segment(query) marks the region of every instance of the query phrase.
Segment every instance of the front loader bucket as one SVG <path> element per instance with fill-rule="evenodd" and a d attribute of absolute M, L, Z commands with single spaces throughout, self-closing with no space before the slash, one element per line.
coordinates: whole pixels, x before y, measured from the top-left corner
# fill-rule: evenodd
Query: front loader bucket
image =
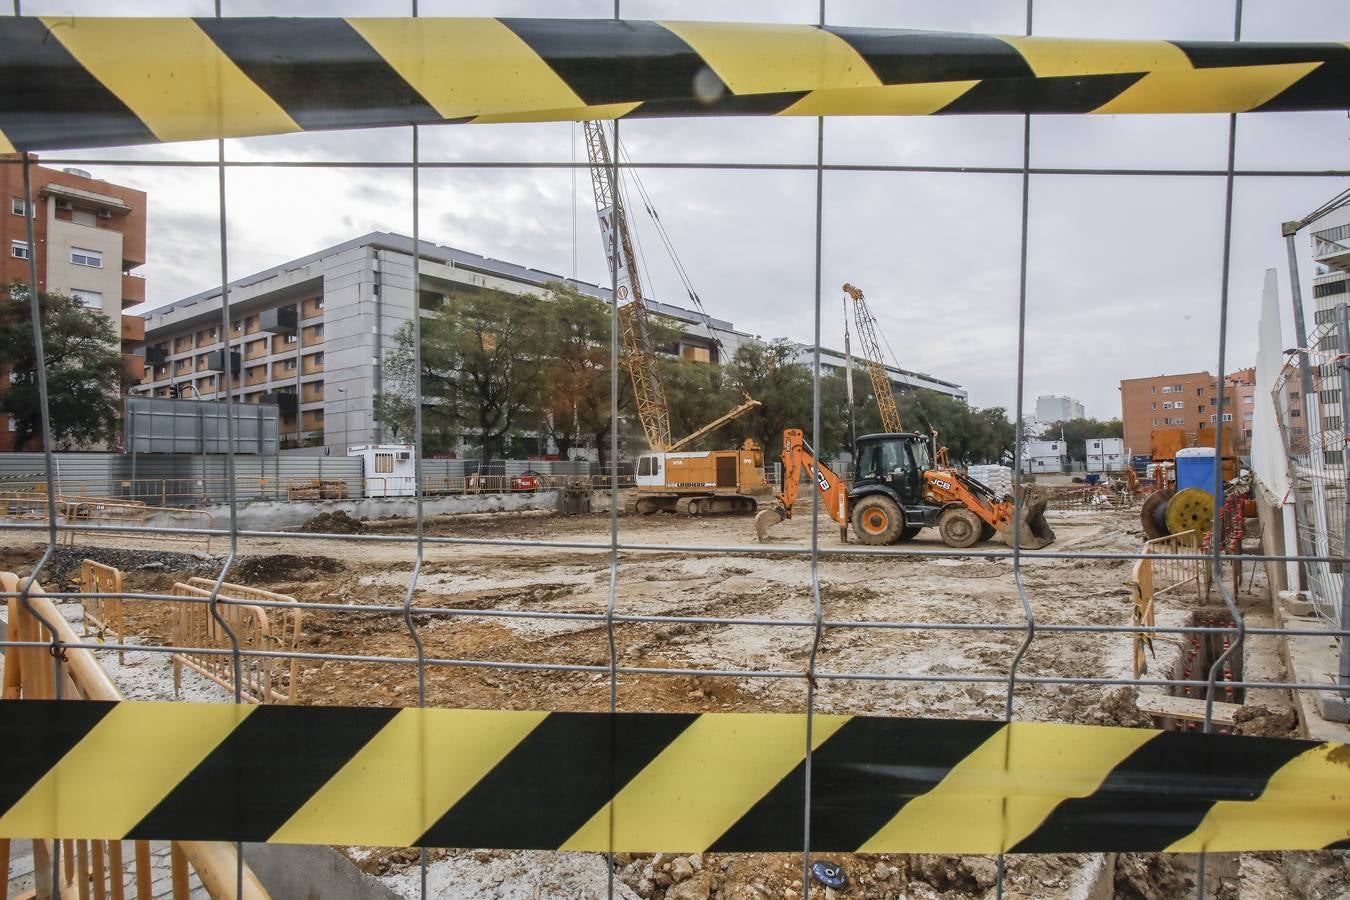
<path fill-rule="evenodd" d="M 1045 511 L 1049 501 L 1049 497 L 1037 496 L 1029 492 L 1024 497 L 1022 515 L 1020 548 L 1027 550 L 1038 550 L 1050 544 L 1055 540 L 1055 535 L 1045 516 Z M 1015 543 L 1013 529 L 1009 527 L 1003 530 L 999 537 L 1010 547 Z"/>
<path fill-rule="evenodd" d="M 755 519 L 755 526 L 758 539 L 761 543 L 768 541 L 770 528 L 785 520 L 786 516 L 781 508 L 776 504 L 757 512 Z"/>

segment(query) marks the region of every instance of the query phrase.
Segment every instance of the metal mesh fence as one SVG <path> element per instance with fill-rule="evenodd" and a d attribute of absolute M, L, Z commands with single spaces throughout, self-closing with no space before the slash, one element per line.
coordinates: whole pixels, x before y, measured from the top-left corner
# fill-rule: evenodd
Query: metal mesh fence
<path fill-rule="evenodd" d="M 1282 370 L 1273 393 L 1288 456 L 1293 496 L 1297 509 L 1299 556 L 1328 557 L 1339 555 L 1344 546 L 1346 497 L 1344 409 L 1342 405 L 1342 371 L 1344 364 L 1340 320 L 1320 325 L 1310 336 L 1307 350 L 1298 350 Z M 1336 627 L 1342 616 L 1342 582 L 1341 563 L 1324 560 L 1303 562 L 1313 607 L 1320 617 Z M 1305 385 L 1311 383 L 1312 390 L 1305 393 Z"/>
<path fill-rule="evenodd" d="M 785 886 L 809 897 L 825 893 L 812 876 L 812 725 L 821 713 L 871 713 L 1013 720 L 1097 721 L 1103 689 L 1121 687 L 1205 698 L 1200 728 L 1214 728 L 1213 702 L 1232 689 L 1336 691 L 1336 684 L 1232 675 L 1246 637 L 1298 635 L 1298 629 L 1248 626 L 1224 574 L 1233 556 L 1216 540 L 1207 552 L 1114 545 L 1091 536 L 1043 550 L 988 545 L 959 550 L 931 543 L 877 547 L 839 543 L 814 490 L 787 541 L 754 545 L 748 529 L 713 528 L 697 522 L 662 532 L 624 514 L 620 491 L 605 493 L 606 514 L 554 532 L 512 519 L 467 528 L 432 525 L 424 505 L 438 460 L 423 461 L 422 381 L 412 379 L 416 472 L 412 515 L 385 528 L 300 533 L 249 524 L 239 472 L 254 464 L 229 452 L 213 459 L 214 485 L 228 508 L 211 527 L 105 522 L 96 540 L 65 514 L 49 421 L 45 421 L 44 496 L 26 501 L 26 521 L 4 520 L 5 535 L 16 544 L 38 527 L 46 535 L 19 590 L 6 594 L 41 622 L 57 608 L 31 603 L 40 584 L 51 599 L 91 602 L 99 592 L 68 590 L 67 531 L 90 557 L 122 552 L 127 572 L 146 563 L 126 554 L 170 548 L 165 538 L 210 533 L 215 556 L 150 560 L 174 579 L 130 579 L 120 594 L 131 640 L 63 640 L 55 623 L 37 637 L 0 641 L 3 647 L 93 651 L 110 668 L 120 653 L 143 654 L 147 667 L 189 654 L 228 692 L 184 692 L 197 699 L 244 699 L 276 690 L 248 687 L 251 672 L 284 669 L 288 702 L 610 711 L 761 710 L 805 712 L 804 852 Z M 814 122 L 809 161 L 795 163 L 631 161 L 615 153 L 613 173 L 667 167 L 701 173 L 789 170 L 810 183 L 812 378 L 812 421 L 799 423 L 816 447 L 822 432 L 821 347 L 828 196 L 833 179 L 867 173 L 1001 178 L 1000 189 L 1017 193 L 1020 223 L 1013 236 L 1016 292 L 1001 313 L 1016 330 L 1016 446 L 1023 444 L 1028 342 L 1028 286 L 1033 258 L 1055 252 L 1034 240 L 1030 220 L 1039 177 L 1207 178 L 1224 192 L 1224 222 L 1198 239 L 1223 258 L 1216 288 L 1218 371 L 1226 372 L 1234 193 L 1240 178 L 1326 176 L 1326 170 L 1242 172 L 1236 166 L 1238 118 L 1228 116 L 1224 168 L 1083 168 L 1033 165 L 1033 140 L 1044 120 L 1028 114 L 1017 126 L 1020 165 L 957 167 L 944 164 L 826 163 L 827 119 Z M 1339 609 L 1345 475 L 1341 424 L 1328 418 L 1339 354 L 1331 326 L 1319 330 L 1308 351 L 1323 407 L 1306 397 L 1305 420 L 1324 424 L 1288 446 L 1300 519 L 1299 548 L 1319 614 L 1333 623 Z M 89 164 L 214 171 L 218 201 L 220 329 L 230 334 L 232 282 L 230 181 L 255 167 L 381 169 L 412 193 L 407 221 L 416 247 L 429 212 L 421 192 L 428 177 L 454 179 L 457 169 L 585 172 L 588 164 L 571 159 L 423 160 L 423 127 L 388 132 L 388 159 L 341 161 L 231 159 L 222 139 L 210 159 L 166 161 L 147 156 L 89 157 Z M 1204 565 L 1233 625 L 1186 618 L 1201 601 L 1132 624 L 1126 563 L 1151 558 L 1184 569 L 1186 585 Z M 1064 492 L 1055 502 L 1064 521 L 1123 531 L 1135 521 L 1131 496 L 1121 487 Z M 1157 665 L 1145 678 L 1130 670 L 1133 648 L 1142 635 L 1162 647 L 1215 638 L 1224 648 L 1197 672 Z M 433 868 L 443 855 L 422 850 L 405 856 L 399 889 L 409 896 L 436 896 Z M 610 417 L 620 421 L 621 344 L 618 306 L 611 305 L 608 366 Z M 625 861 L 605 855 L 599 882 L 611 897 L 626 892 Z M 47 405 L 35 262 L 29 280 L 42 403 Z M 1002 896 L 1021 864 L 999 855 L 988 886 Z M 1104 579 L 1073 579 L 1074 567 L 1112 567 Z M 1022 515 L 1023 475 L 1014 467 L 1015 527 Z M 1204 854 L 1194 872 L 1196 897 L 1206 897 Z M 288 584 L 282 594 L 238 588 L 255 582 Z M 266 632 L 267 618 L 297 623 L 280 637 Z M 621 458 L 618 427 L 608 433 L 609 460 Z M 552 870 L 579 879 L 589 859 Z M 1067 579 L 1057 594 L 1047 589 L 1050 567 Z M 234 876 L 241 895 L 246 878 L 241 845 Z M 421 254 L 412 254 L 412 285 L 422 284 Z M 190 646 L 175 645 L 188 630 L 210 636 Z M 414 355 L 420 352 L 421 316 L 412 315 Z M 1241 0 L 1234 8 L 1232 38 L 1241 38 Z M 9 160 L 29 183 L 32 162 Z M 1026 3 L 1024 32 L 1033 34 L 1033 7 Z M 1275 395 L 1287 402 L 1291 369 Z M 830 21 L 830 4 L 820 3 L 818 23 Z M 611 133 L 618 144 L 629 124 L 619 122 Z M 51 880 L 60 881 L 58 848 Z"/>

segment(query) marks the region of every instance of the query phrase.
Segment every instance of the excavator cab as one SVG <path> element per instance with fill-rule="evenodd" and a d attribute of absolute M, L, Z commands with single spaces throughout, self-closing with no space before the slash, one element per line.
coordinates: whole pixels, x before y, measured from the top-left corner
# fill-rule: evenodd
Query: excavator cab
<path fill-rule="evenodd" d="M 884 433 L 861 436 L 857 441 L 855 452 L 856 465 L 852 491 L 856 496 L 881 487 L 894 495 L 902 507 L 918 505 L 922 502 L 923 486 L 923 474 L 930 466 L 928 440 L 916 434 L 904 433 Z"/>

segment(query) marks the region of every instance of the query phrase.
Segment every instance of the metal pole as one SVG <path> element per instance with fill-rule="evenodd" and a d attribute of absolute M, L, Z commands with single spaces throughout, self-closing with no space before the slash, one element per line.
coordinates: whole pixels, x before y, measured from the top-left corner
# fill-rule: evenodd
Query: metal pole
<path fill-rule="evenodd" d="M 856 445 L 856 419 L 851 352 L 847 293 L 843 302 L 844 348 L 849 435 L 848 447 L 850 454 L 850 467 L 856 474 L 856 459 L 854 459 L 854 452 Z"/>
<path fill-rule="evenodd" d="M 1341 463 L 1345 494 L 1344 499 L 1342 525 L 1342 541 L 1343 555 L 1350 558 L 1350 518 L 1350 460 L 1346 459 L 1347 445 L 1346 437 L 1350 437 L 1350 359 L 1346 356 L 1350 348 L 1350 306 L 1343 303 L 1336 307 L 1338 331 L 1338 362 L 1341 408 L 1341 426 L 1343 437 Z M 1347 650 L 1346 640 L 1342 637 L 1339 657 L 1338 682 L 1341 687 L 1341 697 L 1350 701 L 1350 654 Z M 1350 580 L 1342 563 L 1339 623 L 1343 629 L 1350 620 Z"/>
<path fill-rule="evenodd" d="M 1298 223 L 1288 222 L 1281 226 L 1286 242 L 1294 319 L 1296 346 L 1300 351 L 1308 349 L 1308 339 L 1301 292 L 1296 244 Z M 1310 359 L 1308 352 L 1298 352 L 1303 400 L 1301 404 L 1307 428 L 1311 428 L 1310 411 L 1310 400 L 1313 396 L 1314 390 Z"/>

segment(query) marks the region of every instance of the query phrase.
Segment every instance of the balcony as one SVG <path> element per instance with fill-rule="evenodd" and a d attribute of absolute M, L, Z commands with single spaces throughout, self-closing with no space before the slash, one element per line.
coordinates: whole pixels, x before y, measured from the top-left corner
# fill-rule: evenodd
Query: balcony
<path fill-rule="evenodd" d="M 138 354 L 123 354 L 124 369 L 133 381 L 144 383 L 151 380 L 151 372 L 146 368 L 144 356 Z"/>
<path fill-rule="evenodd" d="M 315 374 L 324 372 L 323 354 L 319 353 L 303 357 L 303 375 Z"/>
<path fill-rule="evenodd" d="M 139 316 L 121 315 L 121 343 L 143 342 L 145 338 L 145 319 Z"/>
<path fill-rule="evenodd" d="M 122 308 L 145 302 L 145 280 L 144 276 L 123 273 L 122 278 Z"/>
<path fill-rule="evenodd" d="M 1342 271 L 1350 271 L 1350 224 L 1343 224 L 1312 232 L 1313 259 L 1318 264 Z"/>

